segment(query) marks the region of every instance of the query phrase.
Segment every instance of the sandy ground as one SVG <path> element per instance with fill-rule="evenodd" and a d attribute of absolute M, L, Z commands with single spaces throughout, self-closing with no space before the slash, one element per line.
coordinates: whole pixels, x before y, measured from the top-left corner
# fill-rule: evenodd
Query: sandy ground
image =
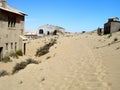
<path fill-rule="evenodd" d="M 43 56 L 39 57 L 35 57 L 35 53 L 38 48 L 42 46 L 47 42 L 49 42 L 51 37 L 42 38 L 34 40 L 30 40 L 27 46 L 27 55 L 23 57 L 20 57 L 19 59 L 9 63 L 0 63 L 0 69 L 3 70 L 3 69 L 9 71 L 7 72 L 11 72 L 16 63 L 21 62 L 21 61 L 26 59 L 27 58 L 32 58 L 39 61 L 43 61 L 41 63 L 37 65 L 33 64 L 28 65 L 26 68 L 13 75 L 1 77 L 0 80 L 0 90 L 119 90 L 120 88 L 119 84 L 120 82 L 120 41 L 120 32 L 112 34 L 112 37 L 108 38 L 108 35 L 104 36 L 99 36 L 98 37 L 96 33 L 76 34 L 69 34 L 64 36 L 60 36 L 57 40 L 57 44 L 50 48 L 50 52 L 47 54 Z M 115 38 L 119 39 L 114 43 L 112 44 L 110 43 L 114 41 L 114 37 Z"/>

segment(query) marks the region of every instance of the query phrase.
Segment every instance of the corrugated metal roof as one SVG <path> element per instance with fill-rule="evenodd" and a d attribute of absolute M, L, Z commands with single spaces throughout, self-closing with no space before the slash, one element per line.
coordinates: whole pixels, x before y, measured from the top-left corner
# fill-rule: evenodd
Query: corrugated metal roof
<path fill-rule="evenodd" d="M 23 16 L 28 14 L 23 13 L 23 12 L 12 7 L 8 5 L 4 8 L 3 6 L 2 8 L 2 3 L 0 3 L 0 9 L 10 12 L 18 14 Z"/>

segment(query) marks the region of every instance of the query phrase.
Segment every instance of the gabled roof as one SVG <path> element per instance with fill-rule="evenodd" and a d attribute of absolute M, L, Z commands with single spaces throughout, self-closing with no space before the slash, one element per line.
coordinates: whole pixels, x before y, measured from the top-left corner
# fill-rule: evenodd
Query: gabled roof
<path fill-rule="evenodd" d="M 24 16 L 28 14 L 23 13 L 23 12 L 12 7 L 8 5 L 6 5 L 5 9 L 3 6 L 2 8 L 2 3 L 0 3 L 0 9 L 4 10 L 5 11 L 6 11 L 17 14 Z"/>
<path fill-rule="evenodd" d="M 39 28 L 43 28 L 56 29 L 65 29 L 63 28 L 59 26 L 58 26 L 47 24 L 44 25 L 39 27 Z"/>

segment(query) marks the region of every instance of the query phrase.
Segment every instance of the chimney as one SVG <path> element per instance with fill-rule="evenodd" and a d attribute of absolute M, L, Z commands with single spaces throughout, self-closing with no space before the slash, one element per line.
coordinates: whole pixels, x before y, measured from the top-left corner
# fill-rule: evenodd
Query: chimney
<path fill-rule="evenodd" d="M 2 7 L 6 8 L 6 0 L 1 0 L 2 2 Z"/>

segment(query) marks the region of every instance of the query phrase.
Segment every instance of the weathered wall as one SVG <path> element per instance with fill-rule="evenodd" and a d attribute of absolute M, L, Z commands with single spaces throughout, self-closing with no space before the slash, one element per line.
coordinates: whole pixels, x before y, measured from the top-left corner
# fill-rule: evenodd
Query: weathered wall
<path fill-rule="evenodd" d="M 111 33 L 114 32 L 119 31 L 120 29 L 120 22 L 111 22 Z"/>
<path fill-rule="evenodd" d="M 110 33 L 111 23 L 109 22 L 110 23 L 105 23 L 104 26 L 104 34 L 109 34 Z"/>
<path fill-rule="evenodd" d="M 0 11 L 0 47 L 3 47 L 3 56 L 7 55 L 8 54 L 12 51 L 16 51 L 15 50 L 16 47 L 16 50 L 21 49 L 22 49 L 22 41 L 19 36 L 23 34 L 24 26 L 24 16 L 20 16 L 20 15 L 8 12 L 1 10 Z M 8 28 L 8 16 L 15 16 L 16 18 L 16 22 L 15 27 L 11 27 L 9 26 Z M 6 49 L 6 43 L 8 43 L 8 49 Z"/>

